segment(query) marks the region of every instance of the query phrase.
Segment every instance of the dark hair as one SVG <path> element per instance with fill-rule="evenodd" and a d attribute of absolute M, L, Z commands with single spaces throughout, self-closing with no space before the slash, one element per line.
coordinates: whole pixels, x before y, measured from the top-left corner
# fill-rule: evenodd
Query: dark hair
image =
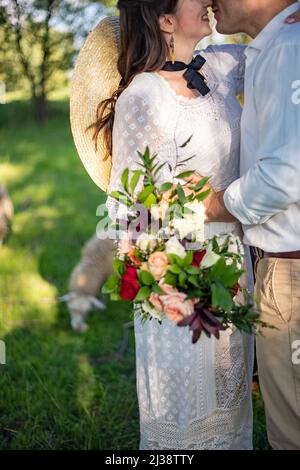
<path fill-rule="evenodd" d="M 120 50 L 118 62 L 118 70 L 122 78 L 118 88 L 109 99 L 104 100 L 98 105 L 96 121 L 89 127 L 94 129 L 93 139 L 97 151 L 97 140 L 100 132 L 104 132 L 104 140 L 106 147 L 106 153 L 105 160 L 112 153 L 112 134 L 114 121 L 116 101 L 121 94 L 129 85 L 137 74 L 144 72 L 150 72 L 158 70 L 162 68 L 165 62 L 168 52 L 168 46 L 160 29 L 159 18 L 161 14 L 171 14 L 176 12 L 178 0 L 119 0 L 117 6 L 120 12 Z"/>

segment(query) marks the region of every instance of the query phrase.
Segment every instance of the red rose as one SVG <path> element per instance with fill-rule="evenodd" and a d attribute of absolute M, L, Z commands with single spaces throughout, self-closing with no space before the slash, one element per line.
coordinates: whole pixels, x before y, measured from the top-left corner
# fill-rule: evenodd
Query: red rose
<path fill-rule="evenodd" d="M 140 287 L 138 283 L 138 280 L 137 271 L 134 267 L 130 266 L 127 266 L 124 274 L 122 277 L 121 282 L 120 295 L 122 299 L 130 301 L 134 299 Z"/>
<path fill-rule="evenodd" d="M 130 282 L 131 280 L 136 279 L 138 278 L 137 271 L 133 266 L 126 266 L 126 268 L 125 272 L 122 277 L 122 280 L 125 280 Z"/>
<path fill-rule="evenodd" d="M 194 253 L 193 256 L 193 260 L 192 265 L 196 267 L 199 267 L 203 259 L 206 254 L 206 250 L 202 250 L 202 251 Z"/>

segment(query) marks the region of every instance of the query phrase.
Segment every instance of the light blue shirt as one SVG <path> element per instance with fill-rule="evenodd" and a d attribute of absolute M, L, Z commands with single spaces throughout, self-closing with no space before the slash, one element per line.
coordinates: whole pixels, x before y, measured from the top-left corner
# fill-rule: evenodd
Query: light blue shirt
<path fill-rule="evenodd" d="M 278 252 L 300 250 L 300 23 L 289 25 L 284 23 L 285 18 L 299 8 L 299 3 L 295 3 L 280 13 L 259 33 L 246 50 L 245 102 L 241 126 L 241 177 L 229 186 L 224 196 L 225 207 L 242 222 L 244 231 L 244 242 L 249 245 L 256 246 L 268 252 Z"/>

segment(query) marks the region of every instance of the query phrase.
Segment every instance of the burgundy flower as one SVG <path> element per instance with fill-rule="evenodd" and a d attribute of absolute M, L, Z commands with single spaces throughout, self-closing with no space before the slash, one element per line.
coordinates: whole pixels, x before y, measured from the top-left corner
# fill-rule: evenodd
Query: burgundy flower
<path fill-rule="evenodd" d="M 241 287 L 239 283 L 238 283 L 230 289 L 231 294 L 233 298 L 236 296 Z"/>
<path fill-rule="evenodd" d="M 199 267 L 206 253 L 206 250 L 202 250 L 199 252 L 195 252 L 193 255 L 193 260 L 192 265 L 196 267 Z"/>
<path fill-rule="evenodd" d="M 192 341 L 194 345 L 198 340 L 203 332 L 209 337 L 212 335 L 219 339 L 220 335 L 220 331 L 223 331 L 227 329 L 227 326 L 223 325 L 221 321 L 214 315 L 210 309 L 205 307 L 204 304 L 199 303 L 195 306 L 195 310 L 193 314 L 179 322 L 176 324 L 180 327 L 188 326 L 193 333 Z"/>

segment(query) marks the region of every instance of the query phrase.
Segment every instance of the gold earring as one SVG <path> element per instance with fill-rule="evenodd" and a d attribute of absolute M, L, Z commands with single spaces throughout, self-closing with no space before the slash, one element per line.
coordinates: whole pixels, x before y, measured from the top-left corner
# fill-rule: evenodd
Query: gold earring
<path fill-rule="evenodd" d="M 171 37 L 169 48 L 169 53 L 170 59 L 173 65 L 175 62 L 175 44 L 174 37 L 172 34 Z"/>

